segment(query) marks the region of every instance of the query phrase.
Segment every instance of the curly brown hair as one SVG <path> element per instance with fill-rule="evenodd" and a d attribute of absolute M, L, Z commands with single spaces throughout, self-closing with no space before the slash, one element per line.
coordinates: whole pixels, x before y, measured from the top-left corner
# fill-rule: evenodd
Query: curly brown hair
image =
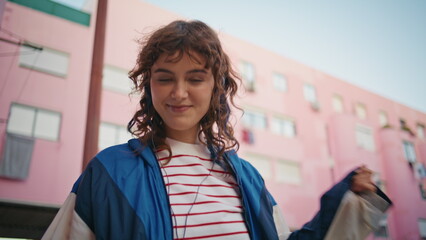
<path fill-rule="evenodd" d="M 214 86 L 209 108 L 207 112 L 200 121 L 200 131 L 198 135 L 199 141 L 207 146 L 215 159 L 221 160 L 225 151 L 239 147 L 239 143 L 234 136 L 233 128 L 229 121 L 231 114 L 230 103 L 237 108 L 233 100 L 238 88 L 237 81 L 241 81 L 232 67 L 228 56 L 223 50 L 219 39 L 215 31 L 201 21 L 174 21 L 149 35 L 140 42 L 141 46 L 135 67 L 129 73 L 129 77 L 133 82 L 135 92 L 141 93 L 140 107 L 128 124 L 128 131 L 137 137 L 146 146 L 150 146 L 157 151 L 165 149 L 169 152 L 169 161 L 172 153 L 169 146 L 165 143 L 166 133 L 163 121 L 153 106 L 150 89 L 151 68 L 161 55 L 176 56 L 173 60 L 179 61 L 185 53 L 192 59 L 194 51 L 205 59 L 205 68 L 211 69 L 214 79 Z"/>

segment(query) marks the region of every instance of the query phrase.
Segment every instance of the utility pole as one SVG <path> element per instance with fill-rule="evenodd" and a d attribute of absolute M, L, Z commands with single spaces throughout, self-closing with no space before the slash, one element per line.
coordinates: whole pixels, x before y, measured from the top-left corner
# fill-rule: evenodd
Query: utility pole
<path fill-rule="evenodd" d="M 2 22 L 3 16 L 3 15 L 6 3 L 6 0 L 0 0 L 0 27 Z"/>
<path fill-rule="evenodd" d="M 101 95 L 102 91 L 102 76 L 104 61 L 104 55 L 106 28 L 107 4 L 107 0 L 98 0 L 96 22 L 92 59 L 91 76 L 90 80 L 89 99 L 87 109 L 86 127 L 83 160 L 82 168 L 85 169 L 90 160 L 94 157 L 98 150 L 98 141 L 100 118 Z"/>

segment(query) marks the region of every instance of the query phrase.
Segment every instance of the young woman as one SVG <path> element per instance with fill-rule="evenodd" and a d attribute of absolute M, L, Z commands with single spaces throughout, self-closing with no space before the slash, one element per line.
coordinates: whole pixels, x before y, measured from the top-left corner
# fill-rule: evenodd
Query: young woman
<path fill-rule="evenodd" d="M 125 144 L 111 147 L 99 153 L 91 162 L 75 184 L 70 195 L 45 234 L 44 239 L 150 239 L 154 240 L 169 239 L 364 239 L 378 222 L 378 218 L 390 204 L 390 200 L 371 183 L 371 171 L 364 167 L 358 168 L 321 197 L 321 208 L 317 215 L 301 229 L 291 234 L 276 203 L 265 187 L 264 181 L 254 167 L 237 156 L 238 144 L 229 121 L 233 99 L 237 91 L 237 76 L 231 66 L 229 58 L 223 51 L 216 33 L 201 21 L 176 21 L 157 30 L 144 41 L 135 68 L 129 73 L 136 89 L 141 93 L 140 108 L 129 123 L 128 128 L 137 138 Z"/>

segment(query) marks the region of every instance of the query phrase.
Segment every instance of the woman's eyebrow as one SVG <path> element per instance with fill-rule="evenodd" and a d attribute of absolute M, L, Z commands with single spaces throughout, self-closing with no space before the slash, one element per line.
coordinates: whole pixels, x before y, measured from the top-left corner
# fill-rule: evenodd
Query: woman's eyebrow
<path fill-rule="evenodd" d="M 159 73 L 160 72 L 173 74 L 173 72 L 169 70 L 163 68 L 159 68 L 155 70 L 154 73 Z"/>
<path fill-rule="evenodd" d="M 204 69 L 193 69 L 191 70 L 190 70 L 186 72 L 187 74 L 196 73 L 203 73 L 207 74 L 207 71 Z M 161 68 L 157 68 L 159 69 L 154 70 L 154 73 L 168 73 L 173 74 L 173 72 L 167 69 Z"/>
<path fill-rule="evenodd" d="M 187 74 L 194 73 L 202 73 L 207 74 L 207 71 L 204 69 L 195 69 L 187 71 Z"/>

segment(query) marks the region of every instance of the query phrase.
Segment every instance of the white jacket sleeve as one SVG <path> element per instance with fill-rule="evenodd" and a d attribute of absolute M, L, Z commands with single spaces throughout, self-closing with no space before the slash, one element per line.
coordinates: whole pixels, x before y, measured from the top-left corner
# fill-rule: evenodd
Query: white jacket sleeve
<path fill-rule="evenodd" d="M 349 191 L 345 194 L 324 240 L 340 239 L 361 240 L 366 238 L 370 233 L 378 228 L 380 219 L 384 216 L 384 213 L 391 204 L 374 192 L 364 193 L 359 195 L 352 192 L 353 191 Z"/>
<path fill-rule="evenodd" d="M 284 240 L 288 239 L 288 238 L 291 233 L 289 228 L 287 224 L 286 223 L 281 210 L 279 206 L 277 205 L 276 204 L 273 208 L 273 216 L 279 239 L 280 240 Z"/>
<path fill-rule="evenodd" d="M 91 230 L 87 225 L 74 210 L 76 198 L 76 196 L 74 193 L 70 193 L 70 194 L 60 209 L 52 222 L 46 231 L 41 240 L 55 240 L 59 239 L 76 240 L 90 240 L 95 239 L 95 236 Z"/>
<path fill-rule="evenodd" d="M 380 220 L 384 215 L 385 211 L 389 208 L 390 203 L 377 194 L 372 192 L 361 194 L 356 194 L 351 191 L 347 191 L 344 196 L 340 204 L 324 239 L 327 240 L 343 239 L 354 240 L 364 240 L 370 233 L 378 228 L 378 224 Z M 291 233 L 289 228 L 285 221 L 281 210 L 277 204 L 273 208 L 273 216 L 279 239 L 280 240 L 284 240 L 289 239 Z"/>

